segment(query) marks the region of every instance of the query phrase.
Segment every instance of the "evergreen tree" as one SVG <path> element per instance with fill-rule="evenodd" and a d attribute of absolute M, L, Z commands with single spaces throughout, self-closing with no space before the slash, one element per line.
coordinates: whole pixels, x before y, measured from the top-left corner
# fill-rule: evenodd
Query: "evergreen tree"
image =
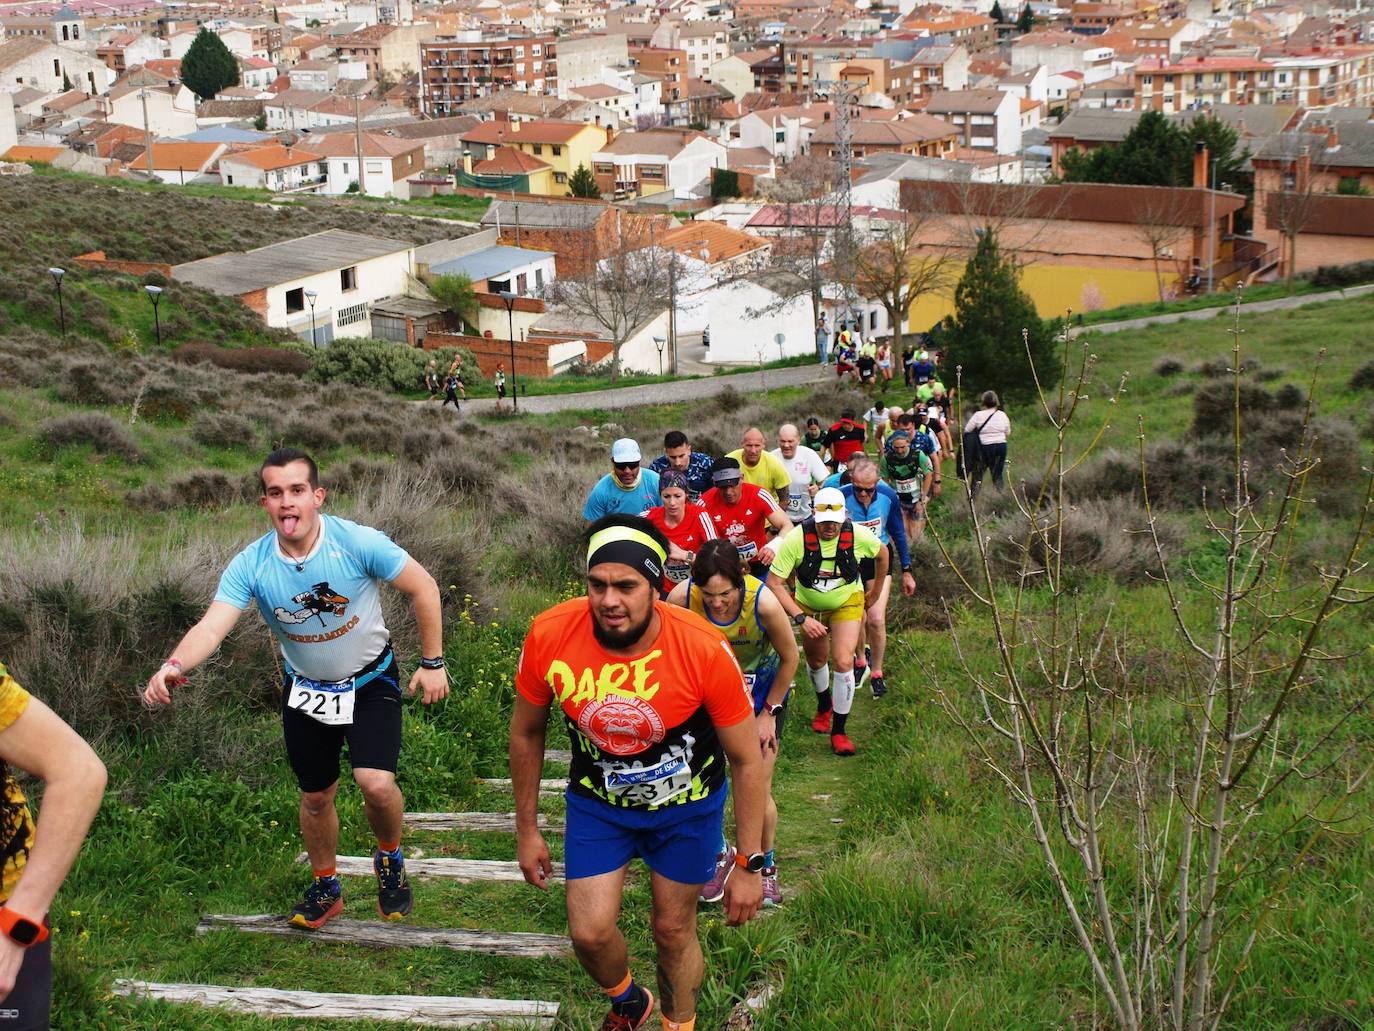
<path fill-rule="evenodd" d="M 1033 357 L 1035 374 L 1044 389 L 1057 385 L 1061 370 L 1051 327 L 1039 317 L 1030 298 L 1018 285 L 1019 272 L 1012 260 L 1002 257 L 994 229 L 983 229 L 974 254 L 969 260 L 954 293 L 955 313 L 946 319 L 942 341 L 945 352 L 943 364 L 946 368 L 962 367 L 961 380 L 967 407 L 982 390 L 995 389 L 1004 399 L 1024 400 L 1034 396 L 1035 384 L 1030 362 Z M 1022 340 L 1022 329 L 1026 329 L 1031 359 Z"/>
<path fill-rule="evenodd" d="M 202 100 L 212 99 L 221 89 L 239 84 L 240 78 L 237 61 L 218 35 L 202 27 L 181 60 L 181 80 Z"/>
<path fill-rule="evenodd" d="M 600 192 L 592 172 L 585 163 L 580 163 L 568 180 L 568 185 L 571 196 L 583 198 L 596 198 L 600 196 Z"/>
<path fill-rule="evenodd" d="M 1089 152 L 1069 151 L 1062 160 L 1062 180 L 1067 181 L 1186 187 L 1193 186 L 1193 158 L 1198 141 L 1206 145 L 1211 159 L 1216 162 L 1216 183 L 1226 182 L 1234 189 L 1249 192 L 1249 176 L 1242 167 L 1249 153 L 1247 148 L 1238 149 L 1239 139 L 1235 129 L 1209 115 L 1199 115 L 1186 123 L 1175 125 L 1158 111 L 1147 111 L 1120 144 L 1099 147 Z"/>
<path fill-rule="evenodd" d="M 1006 21 L 1004 13 L 1000 5 L 1000 0 L 995 0 L 990 12 L 990 17 L 998 24 L 1002 24 Z"/>
<path fill-rule="evenodd" d="M 480 308 L 470 277 L 464 273 L 438 275 L 428 282 L 427 286 L 432 296 L 448 310 L 463 326 L 476 327 Z"/>
<path fill-rule="evenodd" d="M 1028 2 L 1022 9 L 1016 23 L 1017 31 L 1023 34 L 1031 32 L 1034 27 L 1034 15 Z"/>

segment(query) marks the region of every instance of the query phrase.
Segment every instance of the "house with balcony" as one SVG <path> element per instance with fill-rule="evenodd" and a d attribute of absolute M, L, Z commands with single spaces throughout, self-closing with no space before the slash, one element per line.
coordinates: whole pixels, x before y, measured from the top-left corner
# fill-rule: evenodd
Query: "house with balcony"
<path fill-rule="evenodd" d="M 1177 59 L 1145 58 L 1138 62 L 1132 74 L 1136 110 L 1156 110 L 1167 114 L 1219 104 L 1273 104 L 1281 94 L 1277 81 L 1277 70 L 1274 64 L 1258 57 L 1238 56 L 1200 55 L 1181 57 Z"/>
<path fill-rule="evenodd" d="M 708 195 L 712 168 L 728 168 L 726 147 L 702 134 L 660 130 L 622 133 L 593 155 L 592 169 L 601 193 L 619 199 L 648 196 L 668 192 L 677 200 Z"/>
<path fill-rule="evenodd" d="M 261 317 L 267 326 L 289 330 L 302 339 L 324 346 L 336 338 L 366 336 L 371 334 L 370 307 L 374 302 L 405 295 L 408 276 L 414 275 L 414 247 L 409 243 L 339 230 L 329 230 L 243 252 L 229 252 L 172 267 L 172 279 L 188 282 L 221 295 L 235 297 Z"/>
<path fill-rule="evenodd" d="M 310 149 L 325 160 L 327 180 L 321 192 L 331 195 L 343 195 L 355 186 L 368 196 L 408 199 L 410 195 L 408 179 L 421 174 L 425 168 L 425 143 L 420 140 L 396 139 L 377 132 L 363 132 L 361 136 L 361 158 L 363 173 L 359 175 L 360 161 L 358 136 L 353 130 L 313 135 L 308 139 Z"/>
<path fill-rule="evenodd" d="M 219 163 L 220 178 L 222 185 L 265 189 L 281 193 L 309 192 L 314 193 L 324 192 L 328 179 L 327 159 L 316 152 L 275 143 L 222 156 Z"/>
<path fill-rule="evenodd" d="M 605 127 L 578 121 L 538 119 L 529 121 L 513 120 L 500 120 L 480 122 L 462 134 L 465 152 L 472 160 L 472 173 L 483 162 L 495 159 L 497 151 L 503 148 L 513 149 L 548 166 L 551 179 L 550 194 L 561 196 L 567 192 L 567 180 L 581 163 L 591 167 L 596 153 L 605 146 L 609 135 Z"/>
<path fill-rule="evenodd" d="M 419 46 L 421 103 L 424 114 L 435 117 L 458 113 L 455 109 L 473 98 L 491 96 L 504 90 L 552 95 L 557 95 L 557 44 L 553 35 L 501 40 L 484 40 L 475 32 L 468 32 L 459 40 L 424 43 Z"/>
<path fill-rule="evenodd" d="M 964 147 L 1000 154 L 1013 154 L 1019 151 L 1021 143 L 1021 111 L 1019 98 L 1011 93 L 997 89 L 948 91 L 933 96 L 925 110 L 927 114 L 941 117 L 955 126 Z"/>

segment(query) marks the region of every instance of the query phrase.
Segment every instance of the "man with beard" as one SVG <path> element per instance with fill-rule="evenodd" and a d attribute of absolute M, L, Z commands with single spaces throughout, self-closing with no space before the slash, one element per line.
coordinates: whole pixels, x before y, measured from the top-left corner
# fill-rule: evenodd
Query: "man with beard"
<path fill-rule="evenodd" d="M 549 712 L 556 700 L 567 722 L 573 755 L 566 798 L 566 898 L 570 934 L 578 960 L 611 1002 L 601 1031 L 635 1031 L 649 1021 L 655 998 L 631 976 L 627 946 L 617 924 L 629 862 L 638 855 L 651 869 L 652 917 L 664 1028 L 691 1031 L 705 964 L 696 930 L 697 897 L 714 870 L 725 796 L 727 758 L 733 783 L 738 871 L 725 886 L 724 901 L 730 925 L 746 923 L 762 902 L 764 776 L 752 700 L 726 638 L 698 615 L 659 600 L 668 548 L 665 537 L 646 519 L 612 514 L 593 523 L 587 530 L 587 595 L 557 605 L 534 618 L 520 657 L 510 739 L 519 865 L 528 883 L 545 890 L 552 868 L 548 847 L 537 826 L 538 794 Z"/>
<path fill-rule="evenodd" d="M 342 747 L 347 744 L 354 779 L 363 793 L 365 814 L 377 841 L 373 862 L 378 885 L 378 912 L 384 920 L 398 920 L 410 913 L 413 901 L 401 849 L 403 797 L 396 780 L 402 733 L 400 671 L 382 615 L 380 583 L 386 583 L 412 598 L 423 656 L 409 683 L 408 694 L 420 690 L 426 705 L 449 694 L 442 649 L 441 602 L 438 586 L 424 567 L 380 531 L 320 512 L 326 496 L 314 461 L 305 452 L 284 447 L 269 454 L 259 470 L 263 505 L 273 529 L 240 552 L 224 571 L 211 606 L 148 681 L 142 697 L 148 705 L 171 705 L 171 689 L 187 683 L 184 675 L 213 655 L 247 608 L 254 602 L 281 648 L 283 662 L 282 715 L 286 752 L 300 790 L 299 822 L 315 878 L 289 916 L 290 924 L 313 931 L 344 911 L 344 903 L 336 866 L 339 824 L 335 805 Z"/>
<path fill-rule="evenodd" d="M 636 514 L 660 504 L 659 485 L 659 473 L 641 466 L 642 457 L 639 445 L 633 438 L 620 438 L 613 443 L 611 451 L 612 472 L 605 475 L 594 485 L 584 505 L 583 518 L 590 523 L 605 515 L 614 513 Z"/>

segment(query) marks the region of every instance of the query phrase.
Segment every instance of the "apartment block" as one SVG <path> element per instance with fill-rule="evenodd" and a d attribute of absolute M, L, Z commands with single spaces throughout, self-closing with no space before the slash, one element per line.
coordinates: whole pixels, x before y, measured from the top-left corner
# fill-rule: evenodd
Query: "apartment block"
<path fill-rule="evenodd" d="M 490 41 L 446 41 L 422 44 L 420 48 L 421 74 L 421 102 L 425 115 L 443 118 L 464 102 L 508 90 L 555 95 L 557 90 L 556 41 L 551 34 L 547 36 Z"/>

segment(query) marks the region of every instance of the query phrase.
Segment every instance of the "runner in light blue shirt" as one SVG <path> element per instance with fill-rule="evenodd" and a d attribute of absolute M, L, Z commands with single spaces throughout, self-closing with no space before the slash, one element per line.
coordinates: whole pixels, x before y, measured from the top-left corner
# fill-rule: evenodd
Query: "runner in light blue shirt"
<path fill-rule="evenodd" d="M 589 523 L 611 513 L 635 515 L 661 504 L 659 493 L 659 475 L 651 469 L 641 467 L 642 456 L 638 443 L 630 438 L 622 438 L 615 441 L 612 447 L 613 471 L 602 477 L 592 489 L 584 506 L 583 516 Z"/>

